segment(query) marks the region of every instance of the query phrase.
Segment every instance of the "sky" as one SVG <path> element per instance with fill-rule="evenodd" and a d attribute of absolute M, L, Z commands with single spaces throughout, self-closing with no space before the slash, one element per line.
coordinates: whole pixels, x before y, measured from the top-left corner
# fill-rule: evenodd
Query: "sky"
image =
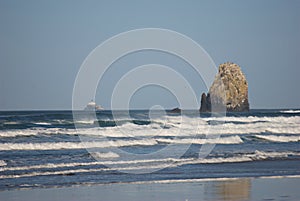
<path fill-rule="evenodd" d="M 249 100 L 251 108 L 300 108 L 300 95 L 299 91 L 300 81 L 300 0 L 267 0 L 241 1 L 237 0 L 177 1 L 172 0 L 156 1 L 146 1 L 142 0 L 132 1 L 66 1 L 1 0 L 0 5 L 0 110 L 59 110 L 72 108 L 72 93 L 77 74 L 82 64 L 91 51 L 106 40 L 120 33 L 135 29 L 148 28 L 159 28 L 172 30 L 185 35 L 201 45 L 217 65 L 229 61 L 239 64 L 248 81 L 249 89 Z M 179 59 L 164 53 L 146 51 L 131 55 L 116 63 L 101 81 L 98 87 L 95 100 L 105 108 L 110 108 L 112 90 L 117 81 L 127 72 L 123 69 L 129 70 L 139 65 L 154 63 L 168 64 L 185 77 L 199 96 L 208 89 L 199 78 L 194 77 L 193 73 L 185 63 Z M 138 90 L 131 99 L 130 107 L 139 109 L 144 108 L 149 108 L 154 105 L 161 105 L 166 108 L 172 108 L 178 105 L 175 95 L 166 89 L 155 86 L 148 86 Z M 120 66 L 130 66 L 120 70 Z"/>

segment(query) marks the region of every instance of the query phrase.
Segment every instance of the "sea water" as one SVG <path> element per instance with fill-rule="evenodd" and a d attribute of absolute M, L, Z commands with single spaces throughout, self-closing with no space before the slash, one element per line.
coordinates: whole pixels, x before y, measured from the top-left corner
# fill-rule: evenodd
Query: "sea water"
<path fill-rule="evenodd" d="M 11 111 L 0 112 L 0 190 L 9 190 L 25 188 L 62 187 L 78 185 L 110 184 L 115 183 L 170 183 L 196 181 L 200 179 L 278 176 L 291 176 L 300 175 L 300 110 L 252 110 L 247 113 L 228 113 L 224 116 L 215 117 L 210 114 L 200 114 L 194 111 L 182 114 L 166 112 L 156 114 L 150 111 L 141 110 L 125 112 L 119 110 L 115 116 L 113 111 L 98 111 L 93 118 L 87 118 L 84 114 L 82 119 L 74 119 L 72 111 Z M 208 146 L 207 150 L 201 156 L 201 151 L 204 146 Z"/>

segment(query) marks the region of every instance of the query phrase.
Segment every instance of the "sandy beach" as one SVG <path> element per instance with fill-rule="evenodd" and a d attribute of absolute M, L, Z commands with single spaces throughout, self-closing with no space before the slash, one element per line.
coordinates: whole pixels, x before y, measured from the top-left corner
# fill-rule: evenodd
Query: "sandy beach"
<path fill-rule="evenodd" d="M 97 185 L 83 186 L 77 186 L 60 188 L 38 189 L 25 189 L 0 192 L 0 200 L 13 201 L 37 201 L 41 200 L 48 201 L 63 201 L 67 200 L 78 201 L 120 200 L 127 201 L 139 200 L 148 201 L 152 201 L 156 200 L 163 201 L 175 200 L 175 201 L 218 200 L 232 200 L 230 201 L 247 200 L 299 200 L 300 196 L 299 187 L 300 177 L 296 176 L 288 177 L 276 177 L 254 178 L 230 178 L 208 179 L 204 179 L 184 181 L 178 180 L 158 182 L 144 182 L 124 184 Z"/>

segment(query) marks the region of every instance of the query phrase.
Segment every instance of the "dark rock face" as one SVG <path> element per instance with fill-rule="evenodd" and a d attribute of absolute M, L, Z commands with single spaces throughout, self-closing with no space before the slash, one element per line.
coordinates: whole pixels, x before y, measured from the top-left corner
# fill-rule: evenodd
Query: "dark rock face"
<path fill-rule="evenodd" d="M 169 111 L 172 113 L 181 113 L 181 109 L 177 107 L 178 108 L 175 108 Z"/>
<path fill-rule="evenodd" d="M 201 98 L 201 103 L 200 112 L 208 112 L 207 103 L 207 99 L 206 101 L 207 98 L 205 93 L 202 93 Z"/>
<path fill-rule="evenodd" d="M 202 93 L 201 98 L 201 103 L 200 112 L 209 112 L 211 111 L 210 98 L 210 94 L 207 95 L 207 97 L 205 93 Z"/>
<path fill-rule="evenodd" d="M 204 92 L 201 97 L 201 103 L 200 112 L 210 112 L 214 106 L 214 112 L 217 106 L 223 107 L 221 106 L 226 107 L 226 112 L 245 112 L 249 111 L 248 92 L 248 86 L 247 81 L 239 66 L 236 64 L 227 62 L 219 66 L 219 71 L 212 85 L 209 90 L 207 97 Z"/>

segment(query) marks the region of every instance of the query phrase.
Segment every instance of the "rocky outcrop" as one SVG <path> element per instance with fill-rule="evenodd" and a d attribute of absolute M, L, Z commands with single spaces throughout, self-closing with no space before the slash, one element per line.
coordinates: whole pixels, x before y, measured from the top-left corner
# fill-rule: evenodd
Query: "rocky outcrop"
<path fill-rule="evenodd" d="M 175 108 L 169 111 L 172 113 L 181 113 L 181 109 L 177 107 L 178 108 Z"/>
<path fill-rule="evenodd" d="M 201 103 L 200 112 L 211 112 L 212 106 L 215 112 L 218 107 L 226 109 L 227 112 L 244 112 L 249 111 L 248 92 L 248 86 L 247 81 L 239 66 L 233 63 L 227 62 L 219 66 L 219 70 L 212 85 L 209 90 L 208 94 L 203 93 L 201 97 Z"/>
<path fill-rule="evenodd" d="M 210 97 L 209 93 L 207 97 L 205 93 L 202 93 L 201 98 L 201 103 L 200 112 L 210 112 L 211 110 L 210 101 Z"/>

